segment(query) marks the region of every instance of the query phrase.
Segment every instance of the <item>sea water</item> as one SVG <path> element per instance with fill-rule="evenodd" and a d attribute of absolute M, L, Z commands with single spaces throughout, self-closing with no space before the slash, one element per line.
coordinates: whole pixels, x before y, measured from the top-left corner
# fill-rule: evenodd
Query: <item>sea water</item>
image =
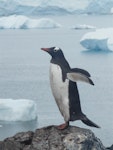
<path fill-rule="evenodd" d="M 72 68 L 82 68 L 87 70 L 91 75 L 91 77 L 95 84 L 95 87 L 84 83 L 78 83 L 78 87 L 80 95 L 82 109 L 89 119 L 90 119 L 96 123 L 102 128 L 99 129 L 91 128 L 85 125 L 79 121 L 73 122 L 72 125 L 79 126 L 84 128 L 91 129 L 95 134 L 101 140 L 105 146 L 110 146 L 113 142 L 113 91 L 113 52 L 95 52 L 85 50 L 80 44 L 79 42 L 81 38 L 84 34 L 94 30 L 75 30 L 70 28 L 77 24 L 87 24 L 95 26 L 98 28 L 109 27 L 113 26 L 112 16 L 94 16 L 76 15 L 74 16 L 63 16 L 55 17 L 53 18 L 63 26 L 57 29 L 40 29 L 18 30 L 0 30 L 0 99 L 5 99 L 9 98 L 16 99 L 29 99 L 34 100 L 37 104 L 38 116 L 38 120 L 26 122 L 6 122 L 0 121 L 0 141 L 9 136 L 12 136 L 18 132 L 31 130 L 35 130 L 37 128 L 49 125 L 57 125 L 64 122 L 64 121 L 57 107 L 51 92 L 49 81 L 49 66 L 51 57 L 40 49 L 42 47 L 48 47 L 55 46 L 60 47 L 63 51 L 66 58 L 69 62 Z M 51 15 L 50 18 L 53 19 Z"/>

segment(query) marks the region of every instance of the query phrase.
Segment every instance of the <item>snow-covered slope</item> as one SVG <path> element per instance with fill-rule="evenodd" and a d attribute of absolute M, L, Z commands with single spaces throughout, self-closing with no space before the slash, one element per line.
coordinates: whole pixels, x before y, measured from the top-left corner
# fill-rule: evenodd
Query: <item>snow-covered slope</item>
<path fill-rule="evenodd" d="M 66 1 L 58 0 L 1 0 L 0 3 L 0 16 L 13 15 L 13 14 L 22 15 L 32 15 L 30 16 L 39 15 L 62 15 L 69 14 L 82 13 L 95 14 L 93 13 L 103 14 L 110 13 L 113 6 L 113 0 L 64 0 Z"/>
<path fill-rule="evenodd" d="M 18 15 L 14 15 L 6 17 L 1 17 L 0 20 L 0 29 L 23 29 L 38 28 L 47 28 L 45 29 L 50 28 L 56 28 L 61 27 L 61 25 L 55 22 L 51 19 L 46 18 L 38 19 L 31 19 L 25 16 L 20 15 L 16 16 Z"/>
<path fill-rule="evenodd" d="M 81 45 L 87 49 L 93 51 L 91 50 L 96 51 L 101 51 L 99 50 L 104 51 L 113 51 L 113 37 L 112 39 L 113 32 L 113 28 L 104 28 L 102 29 L 97 29 L 96 31 L 90 32 L 85 34 L 80 41 Z"/>
<path fill-rule="evenodd" d="M 0 120 L 5 121 L 26 121 L 35 120 L 37 117 L 37 108 L 35 102 L 31 100 L 19 99 L 20 100 L 6 99 L 0 99 Z"/>

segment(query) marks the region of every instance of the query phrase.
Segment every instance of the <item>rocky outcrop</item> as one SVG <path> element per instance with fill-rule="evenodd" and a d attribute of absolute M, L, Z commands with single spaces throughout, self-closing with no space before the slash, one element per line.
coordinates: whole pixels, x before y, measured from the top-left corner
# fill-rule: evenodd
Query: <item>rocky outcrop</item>
<path fill-rule="evenodd" d="M 113 150 L 113 144 L 111 147 L 107 148 L 107 150 Z"/>
<path fill-rule="evenodd" d="M 72 126 L 64 130 L 59 130 L 54 126 L 50 126 L 39 129 L 38 129 L 34 132 L 31 131 L 27 132 L 23 132 L 19 133 L 12 137 L 5 139 L 5 140 L 0 142 L 0 150 L 106 150 L 106 149 L 101 142 L 90 130 Z"/>

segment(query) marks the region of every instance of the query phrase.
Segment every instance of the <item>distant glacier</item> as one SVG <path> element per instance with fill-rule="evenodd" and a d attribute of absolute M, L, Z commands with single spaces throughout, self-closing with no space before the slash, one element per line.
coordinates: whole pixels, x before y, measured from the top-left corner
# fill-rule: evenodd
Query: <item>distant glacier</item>
<path fill-rule="evenodd" d="M 66 1 L 58 0 L 32 0 L 34 1 L 30 0 L 1 0 L 0 3 L 0 16 L 5 16 L 17 14 L 18 15 L 29 15 L 33 16 L 44 15 L 58 15 L 75 14 L 96 14 L 107 14 L 112 13 L 113 4 L 113 0 L 78 0 L 64 0 Z"/>

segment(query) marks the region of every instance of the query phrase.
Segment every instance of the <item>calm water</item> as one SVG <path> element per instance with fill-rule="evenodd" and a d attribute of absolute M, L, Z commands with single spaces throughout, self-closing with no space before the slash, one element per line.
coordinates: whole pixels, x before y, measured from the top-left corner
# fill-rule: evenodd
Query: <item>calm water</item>
<path fill-rule="evenodd" d="M 0 99 L 4 98 L 5 99 L 10 98 L 17 99 L 21 99 L 21 98 L 34 100 L 37 104 L 38 116 L 38 121 L 24 122 L 0 122 L 0 140 L 13 135 L 16 133 L 21 131 L 34 130 L 39 127 L 55 124 L 59 124 L 63 122 L 63 118 L 61 116 L 52 96 L 49 83 L 49 66 L 50 56 L 39 49 L 42 47 L 46 47 L 57 46 L 62 48 L 64 52 L 67 59 L 72 67 L 76 67 L 83 68 L 87 70 L 91 73 L 95 86 L 91 86 L 87 84 L 83 83 L 78 83 L 79 91 L 81 100 L 82 110 L 90 119 L 102 127 L 99 129 L 90 128 L 79 121 L 74 122 L 73 125 L 76 125 L 93 130 L 97 137 L 99 137 L 106 146 L 110 146 L 113 142 L 113 91 L 112 93 L 113 85 L 113 53 L 98 52 L 89 52 L 85 51 L 83 47 L 79 43 L 79 41 L 83 35 L 92 30 L 76 30 L 70 29 L 73 25 L 78 24 L 87 24 L 99 27 L 109 27 L 113 26 L 112 16 L 64 16 L 62 17 L 54 17 L 54 21 L 55 20 L 63 25 L 63 27 L 59 29 L 37 30 L 1 30 L 0 33 Z"/>

